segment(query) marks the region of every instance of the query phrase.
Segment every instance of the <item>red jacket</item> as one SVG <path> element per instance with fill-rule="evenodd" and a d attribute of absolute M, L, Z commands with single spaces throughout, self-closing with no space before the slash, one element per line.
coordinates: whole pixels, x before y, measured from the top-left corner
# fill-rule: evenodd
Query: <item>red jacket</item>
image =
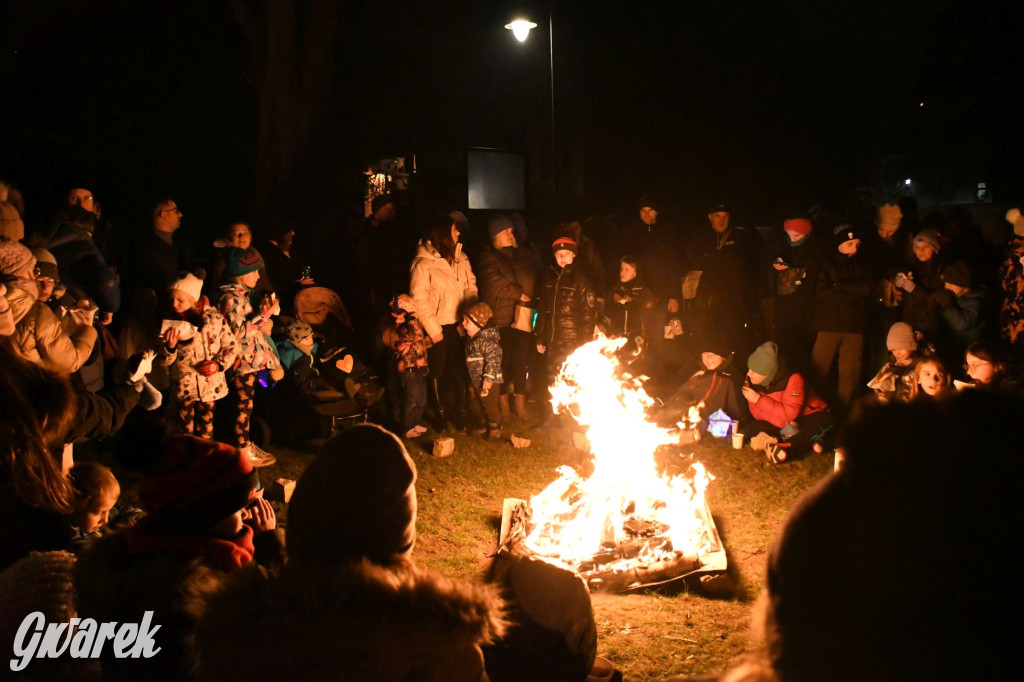
<path fill-rule="evenodd" d="M 800 417 L 827 409 L 827 405 L 804 380 L 799 373 L 794 372 L 787 377 L 782 375 L 776 377 L 756 402 L 748 402 L 751 414 L 755 419 L 767 421 L 780 428 L 784 428 L 789 423 L 795 421 Z"/>

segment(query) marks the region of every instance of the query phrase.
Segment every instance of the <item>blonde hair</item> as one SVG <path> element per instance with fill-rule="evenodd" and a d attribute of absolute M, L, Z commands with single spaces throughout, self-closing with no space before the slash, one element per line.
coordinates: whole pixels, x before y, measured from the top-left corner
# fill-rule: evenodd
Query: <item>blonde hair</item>
<path fill-rule="evenodd" d="M 120 495 L 120 485 L 113 473 L 108 467 L 95 462 L 82 462 L 74 465 L 69 473 L 74 495 L 73 504 L 77 507 L 81 508 L 86 506 L 94 500 L 104 497 L 111 497 L 116 500 Z"/>

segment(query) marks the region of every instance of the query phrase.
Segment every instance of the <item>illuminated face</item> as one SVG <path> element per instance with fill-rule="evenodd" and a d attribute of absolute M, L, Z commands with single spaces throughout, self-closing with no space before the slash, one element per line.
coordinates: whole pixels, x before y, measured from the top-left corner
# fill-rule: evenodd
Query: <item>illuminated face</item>
<path fill-rule="evenodd" d="M 844 242 L 838 246 L 838 252 L 847 256 L 853 256 L 858 252 L 860 244 L 860 239 L 854 239 Z"/>
<path fill-rule="evenodd" d="M 157 205 L 154 212 L 154 227 L 157 231 L 174 233 L 180 226 L 180 222 L 183 215 L 175 201 L 167 201 Z"/>
<path fill-rule="evenodd" d="M 944 282 L 944 289 L 951 291 L 954 295 L 959 296 L 967 289 L 949 282 Z"/>
<path fill-rule="evenodd" d="M 460 233 L 456 225 L 453 223 L 451 227 L 451 238 L 453 244 L 459 244 Z"/>
<path fill-rule="evenodd" d="M 632 281 L 636 278 L 637 272 L 635 265 L 627 262 L 620 262 L 620 282 L 624 283 Z"/>
<path fill-rule="evenodd" d="M 658 211 L 652 207 L 646 206 L 640 209 L 640 218 L 643 223 L 648 226 L 651 226 L 655 224 L 658 216 Z"/>
<path fill-rule="evenodd" d="M 514 232 L 514 228 L 510 227 L 496 234 L 493 239 L 494 247 L 500 249 L 515 246 L 516 242 Z"/>
<path fill-rule="evenodd" d="M 756 385 L 760 385 L 768 378 L 767 375 L 760 374 L 751 369 L 748 369 L 747 375 L 751 382 Z"/>
<path fill-rule="evenodd" d="M 192 297 L 186 293 L 178 289 L 172 289 L 170 293 L 172 309 L 179 314 L 183 314 L 195 307 L 196 303 Z"/>
<path fill-rule="evenodd" d="M 44 303 L 49 300 L 55 286 L 55 279 L 48 277 L 38 277 L 37 281 L 39 289 L 39 295 L 38 300 Z"/>
<path fill-rule="evenodd" d="M 296 347 L 297 348 L 307 354 L 311 353 L 314 346 L 314 339 L 312 334 L 308 334 L 293 342 Z"/>
<path fill-rule="evenodd" d="M 251 246 L 252 238 L 251 231 L 248 225 L 244 223 L 236 223 L 231 226 L 228 233 L 229 239 L 232 246 L 245 250 Z"/>
<path fill-rule="evenodd" d="M 554 253 L 556 263 L 561 269 L 572 263 L 577 255 L 567 249 L 560 249 Z"/>
<path fill-rule="evenodd" d="M 899 224 L 885 223 L 879 223 L 877 226 L 877 235 L 884 240 L 890 240 L 895 234 L 899 227 Z"/>
<path fill-rule="evenodd" d="M 481 329 L 468 317 L 464 315 L 462 322 L 463 327 L 468 335 L 473 338 Z"/>
<path fill-rule="evenodd" d="M 89 501 L 89 504 L 74 512 L 71 518 L 71 522 L 85 533 L 95 532 L 107 524 L 110 511 L 117 501 L 117 495 L 107 495 L 100 496 Z"/>
<path fill-rule="evenodd" d="M 704 366 L 707 370 L 714 370 L 721 366 L 724 361 L 724 357 L 712 352 L 703 352 L 701 355 L 701 359 Z"/>
<path fill-rule="evenodd" d="M 708 215 L 709 222 L 716 233 L 721 233 L 727 230 L 729 226 L 730 214 L 725 211 L 718 211 Z"/>
<path fill-rule="evenodd" d="M 253 271 L 237 277 L 237 281 L 244 286 L 251 289 L 255 287 L 260 278 L 260 274 L 258 270 Z"/>
<path fill-rule="evenodd" d="M 83 188 L 77 188 L 71 190 L 68 197 L 68 203 L 72 205 L 76 205 L 90 212 L 95 212 L 94 198 L 91 191 Z"/>
<path fill-rule="evenodd" d="M 909 349 L 896 349 L 890 351 L 897 364 L 904 365 L 909 364 L 910 360 L 912 359 L 913 351 Z"/>
<path fill-rule="evenodd" d="M 919 367 L 918 378 L 919 385 L 924 392 L 931 396 L 936 396 L 944 389 L 945 376 L 933 362 L 925 362 Z"/>
<path fill-rule="evenodd" d="M 965 359 L 965 368 L 969 376 L 975 384 L 985 385 L 993 383 L 996 372 L 991 362 L 985 361 L 970 353 L 967 353 Z"/>
<path fill-rule="evenodd" d="M 923 242 L 914 241 L 913 248 L 914 252 L 919 261 L 926 262 L 932 259 L 935 255 L 935 250 L 929 245 Z"/>

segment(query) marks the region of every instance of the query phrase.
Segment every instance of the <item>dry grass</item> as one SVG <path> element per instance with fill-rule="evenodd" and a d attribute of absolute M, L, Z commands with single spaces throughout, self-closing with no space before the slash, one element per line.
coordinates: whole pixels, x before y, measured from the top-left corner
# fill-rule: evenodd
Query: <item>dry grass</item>
<path fill-rule="evenodd" d="M 668 596 L 654 593 L 623 596 L 595 595 L 593 601 L 599 632 L 599 652 L 614 662 L 628 680 L 659 680 L 674 674 L 722 671 L 732 659 L 753 647 L 749 627 L 753 602 L 762 586 L 766 553 L 793 502 L 808 488 L 830 471 L 832 462 L 822 455 L 780 466 L 766 466 L 761 455 L 747 448 L 737 452 L 722 442 L 710 438 L 692 447 L 694 453 L 716 477 L 708 491 L 708 500 L 730 560 L 730 575 L 738 586 L 733 599 L 715 599 L 685 593 Z M 419 470 L 419 514 L 416 556 L 419 563 L 446 574 L 479 581 L 489 565 L 488 556 L 496 546 L 503 498 L 510 497 L 530 498 L 555 478 L 554 467 L 564 464 L 586 468 L 589 457 L 571 446 L 571 433 L 565 423 L 554 419 L 548 427 L 532 432 L 533 446 L 519 451 L 509 444 L 488 442 L 469 436 L 456 434 L 456 454 L 447 458 L 433 458 L 429 452 L 431 441 L 426 437 L 407 444 Z M 298 478 L 314 455 L 274 446 L 280 464 L 264 471 L 264 482 L 279 477 Z M 286 521 L 282 505 L 275 506 Z"/>

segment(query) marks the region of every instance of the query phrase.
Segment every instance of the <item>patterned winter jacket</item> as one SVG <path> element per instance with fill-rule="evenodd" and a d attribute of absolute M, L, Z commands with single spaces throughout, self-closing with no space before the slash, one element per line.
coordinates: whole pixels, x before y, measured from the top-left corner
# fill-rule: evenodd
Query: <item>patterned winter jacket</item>
<path fill-rule="evenodd" d="M 485 380 L 489 381 L 493 384 L 503 383 L 502 367 L 502 351 L 500 343 L 500 334 L 497 327 L 489 326 L 482 329 L 467 342 L 465 349 L 467 366 L 470 377 L 471 386 L 476 389 L 480 388 Z"/>
<path fill-rule="evenodd" d="M 1002 284 L 1003 300 L 1000 316 L 1000 330 L 1002 338 L 1014 344 L 1024 332 L 1024 238 L 1017 237 L 1010 244 L 1000 270 Z"/>
<path fill-rule="evenodd" d="M 264 369 L 280 368 L 281 364 L 273 347 L 261 329 L 267 320 L 261 313 L 254 311 L 249 299 L 249 290 L 241 284 L 233 283 L 220 286 L 221 296 L 218 306 L 239 344 L 239 361 L 234 371 L 242 375 L 254 373 Z"/>
<path fill-rule="evenodd" d="M 164 348 L 159 363 L 170 368 L 171 379 L 177 401 L 186 403 L 195 402 L 214 402 L 226 396 L 228 391 L 225 373 L 233 366 L 239 354 L 238 342 L 223 315 L 211 306 L 206 306 L 201 315 L 201 325 L 190 340 L 179 340 L 174 349 Z M 196 370 L 197 365 L 210 360 L 216 362 L 222 370 L 205 377 Z"/>
<path fill-rule="evenodd" d="M 429 339 L 426 335 L 422 326 L 416 318 L 410 316 L 403 322 L 397 325 L 397 345 L 395 350 L 396 364 L 399 372 L 414 372 L 425 376 L 428 372 L 427 343 Z"/>

